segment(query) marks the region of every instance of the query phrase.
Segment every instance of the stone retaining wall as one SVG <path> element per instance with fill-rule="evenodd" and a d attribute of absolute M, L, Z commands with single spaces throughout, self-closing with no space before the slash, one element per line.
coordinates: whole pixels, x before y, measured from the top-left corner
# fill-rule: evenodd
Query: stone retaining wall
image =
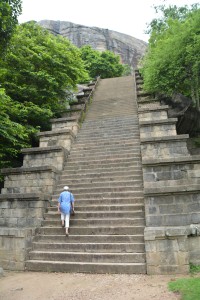
<path fill-rule="evenodd" d="M 188 135 L 177 135 L 175 128 L 176 119 L 172 118 L 168 118 L 168 106 L 162 105 L 155 99 L 149 95 L 148 100 L 146 94 L 142 98 L 141 87 L 141 78 L 138 72 L 136 72 L 136 91 L 138 82 L 139 88 L 138 109 L 140 126 L 141 148 L 143 171 L 146 225 L 144 234 L 146 253 L 147 270 L 148 274 L 164 274 L 189 273 L 189 263 L 193 263 L 200 264 L 200 178 L 200 156 L 191 156 L 187 147 Z"/>

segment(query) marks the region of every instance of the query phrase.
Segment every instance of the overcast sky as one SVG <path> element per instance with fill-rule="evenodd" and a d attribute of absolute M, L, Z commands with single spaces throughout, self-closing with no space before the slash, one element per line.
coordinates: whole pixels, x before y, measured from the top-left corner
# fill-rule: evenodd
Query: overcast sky
<path fill-rule="evenodd" d="M 18 19 L 20 23 L 32 20 L 39 21 L 44 19 L 66 21 L 88 26 L 93 26 L 113 30 L 130 35 L 148 42 L 148 35 L 144 34 L 144 32 L 147 28 L 147 23 L 150 23 L 155 16 L 155 10 L 153 9 L 153 5 L 157 5 L 165 3 L 167 4 L 175 4 L 178 6 L 190 5 L 199 1 L 191 0 L 177 0 L 175 1 L 167 0 L 112 0 L 41 0 L 22 0 L 22 14 Z"/>

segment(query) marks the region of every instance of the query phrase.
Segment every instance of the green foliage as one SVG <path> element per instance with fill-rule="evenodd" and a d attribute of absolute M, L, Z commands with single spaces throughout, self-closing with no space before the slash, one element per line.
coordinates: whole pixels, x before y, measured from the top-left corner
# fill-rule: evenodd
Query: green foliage
<path fill-rule="evenodd" d="M 100 52 L 91 48 L 91 46 L 84 46 L 81 48 L 82 58 L 85 63 L 85 67 L 89 74 L 91 78 L 94 78 L 100 75 L 102 79 L 103 78 L 109 78 L 118 77 L 122 76 L 122 75 L 124 71 L 124 67 L 120 62 L 120 58 L 119 56 L 114 54 L 113 52 L 109 51 Z"/>
<path fill-rule="evenodd" d="M 84 64 L 81 58 L 80 50 L 74 46 L 66 39 L 60 36 L 54 36 L 34 22 L 18 25 L 9 43 L 4 58 L 0 60 L 0 80 L 1 84 L 0 103 L 0 168 L 13 165 L 16 159 L 18 159 L 21 148 L 27 147 L 31 147 L 32 143 L 36 143 L 36 132 L 50 129 L 50 124 L 49 119 L 53 117 L 60 116 L 62 112 L 66 107 L 71 96 L 78 82 L 89 78 L 87 73 L 84 68 Z"/>
<path fill-rule="evenodd" d="M 191 263 L 190 264 L 190 273 L 195 274 L 196 273 L 200 273 L 200 265 L 195 265 Z"/>
<path fill-rule="evenodd" d="M 0 3 L 0 53 L 4 52 L 9 41 L 18 22 L 17 18 L 21 13 L 21 0 L 1 0 Z"/>
<path fill-rule="evenodd" d="M 171 95 L 175 92 L 181 93 L 193 99 L 193 101 L 198 108 L 199 106 L 199 96 L 200 84 L 199 80 L 200 68 L 200 36 L 199 32 L 200 24 L 200 10 L 197 5 L 194 5 L 190 11 L 187 7 L 178 9 L 176 6 L 170 6 L 167 10 L 162 5 L 162 11 L 164 15 L 163 19 L 153 20 L 151 24 L 151 34 L 149 42 L 149 49 L 143 61 L 143 66 L 141 70 L 144 80 L 144 89 L 150 92 L 159 92 Z"/>
<path fill-rule="evenodd" d="M 133 72 L 133 68 L 129 65 L 128 64 L 124 64 L 123 66 L 124 68 L 122 76 L 128 76 L 132 74 Z"/>
<path fill-rule="evenodd" d="M 65 105 L 69 95 L 69 91 L 74 89 L 77 82 L 87 78 L 87 73 L 85 72 L 83 63 L 80 54 L 79 49 L 74 46 L 66 39 L 60 36 L 54 36 L 34 22 L 19 25 L 11 41 L 6 54 L 5 60 L 1 62 L 0 80 L 8 95 L 14 100 L 22 103 L 30 101 L 38 106 L 48 108 L 55 112 Z"/>
<path fill-rule="evenodd" d="M 180 293 L 182 297 L 180 298 L 183 300 L 199 300 L 200 290 L 200 278 L 188 278 L 184 279 L 179 279 L 175 281 L 171 282 L 169 282 L 168 286 L 171 291 Z"/>
<path fill-rule="evenodd" d="M 11 99 L 6 95 L 4 90 L 0 88 L 0 168 L 9 166 L 11 160 L 15 159 L 20 152 L 21 148 L 29 146 L 29 136 L 35 132 L 34 128 L 26 127 L 15 121 L 10 118 L 11 114 L 13 116 L 21 114 L 20 108 L 16 107 Z"/>

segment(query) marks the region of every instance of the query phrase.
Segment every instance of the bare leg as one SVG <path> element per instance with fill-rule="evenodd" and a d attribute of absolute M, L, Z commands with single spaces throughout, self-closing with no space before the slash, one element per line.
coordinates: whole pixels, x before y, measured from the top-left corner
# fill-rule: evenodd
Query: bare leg
<path fill-rule="evenodd" d="M 65 223 L 66 235 L 68 238 L 69 234 L 69 222 L 70 214 L 66 214 L 65 217 Z"/>
<path fill-rule="evenodd" d="M 66 236 L 69 236 L 69 230 L 68 229 L 70 228 L 66 227 Z"/>

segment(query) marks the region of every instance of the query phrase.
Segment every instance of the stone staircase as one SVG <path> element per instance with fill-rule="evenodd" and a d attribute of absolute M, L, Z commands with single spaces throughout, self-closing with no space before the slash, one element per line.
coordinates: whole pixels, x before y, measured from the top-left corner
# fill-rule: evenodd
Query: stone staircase
<path fill-rule="evenodd" d="M 121 77 L 123 78 L 105 79 L 100 81 L 85 120 L 73 144 L 69 155 L 52 196 L 52 205 L 46 214 L 42 227 L 38 228 L 33 243 L 33 247 L 29 254 L 29 258 L 26 262 L 26 269 L 36 271 L 86 272 L 95 273 L 146 273 L 144 241 L 144 229 L 145 223 L 144 210 L 143 183 L 141 162 L 139 128 L 137 111 L 136 96 L 134 90 L 134 77 Z M 76 215 L 70 219 L 70 234 L 68 238 L 64 235 L 64 230 L 61 226 L 60 217 L 57 211 L 57 199 L 64 185 L 68 185 L 75 197 L 75 205 Z"/>

